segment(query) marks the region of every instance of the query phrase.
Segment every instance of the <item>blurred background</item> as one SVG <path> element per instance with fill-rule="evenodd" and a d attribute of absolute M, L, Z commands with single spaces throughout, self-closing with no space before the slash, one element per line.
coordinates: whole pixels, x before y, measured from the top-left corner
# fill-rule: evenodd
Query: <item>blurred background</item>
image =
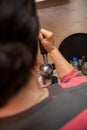
<path fill-rule="evenodd" d="M 36 1 L 38 11 L 38 15 L 41 27 L 49 30 L 53 32 L 54 33 L 54 37 L 56 42 L 56 46 L 59 47 L 62 41 L 67 37 L 72 34 L 77 33 L 87 33 L 87 12 L 86 14 L 87 10 L 87 0 L 48 0 L 42 1 L 44 0 L 40 1 L 42 0 L 36 0 L 37 2 Z M 51 61 L 50 57 L 49 60 L 50 61 Z"/>

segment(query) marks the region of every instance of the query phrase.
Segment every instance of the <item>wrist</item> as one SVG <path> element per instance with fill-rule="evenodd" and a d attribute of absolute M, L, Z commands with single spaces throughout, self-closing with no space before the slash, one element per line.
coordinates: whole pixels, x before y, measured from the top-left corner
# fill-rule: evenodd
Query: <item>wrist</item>
<path fill-rule="evenodd" d="M 57 51 L 58 54 L 58 50 L 55 46 L 49 53 L 50 56 L 54 55 Z"/>

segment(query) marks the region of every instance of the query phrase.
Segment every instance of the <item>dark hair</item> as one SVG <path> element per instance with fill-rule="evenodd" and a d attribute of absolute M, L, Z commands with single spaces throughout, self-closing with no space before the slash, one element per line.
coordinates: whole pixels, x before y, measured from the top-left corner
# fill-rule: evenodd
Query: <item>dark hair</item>
<path fill-rule="evenodd" d="M 5 106 L 10 98 L 19 92 L 21 88 L 25 85 L 31 76 L 31 71 L 34 66 L 35 60 L 37 55 L 38 45 L 38 40 L 39 24 L 36 9 L 35 1 L 33 0 L 0 0 L 0 107 L 1 107 Z"/>

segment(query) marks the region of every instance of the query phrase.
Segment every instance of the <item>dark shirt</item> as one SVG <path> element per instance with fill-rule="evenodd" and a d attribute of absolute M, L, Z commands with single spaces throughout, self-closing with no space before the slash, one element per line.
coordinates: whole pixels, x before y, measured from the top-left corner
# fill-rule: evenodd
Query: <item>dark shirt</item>
<path fill-rule="evenodd" d="M 2 119 L 1 117 L 0 122 L 0 130 L 87 130 L 87 122 L 86 124 L 87 118 L 87 82 L 83 83 L 77 87 L 65 88 L 61 88 L 61 86 L 57 84 L 55 84 L 51 86 L 48 88 L 49 92 L 49 97 L 45 99 L 41 102 L 35 106 L 30 109 L 23 112 L 10 117 L 4 118 Z"/>

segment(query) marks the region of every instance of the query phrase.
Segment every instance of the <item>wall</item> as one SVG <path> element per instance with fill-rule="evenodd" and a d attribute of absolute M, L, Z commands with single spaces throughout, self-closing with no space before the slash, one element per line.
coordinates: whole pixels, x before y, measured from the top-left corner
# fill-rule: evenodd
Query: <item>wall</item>
<path fill-rule="evenodd" d="M 87 0 L 60 0 L 62 1 L 58 0 L 47 0 L 46 2 L 42 2 L 37 4 L 38 14 L 39 19 L 40 21 L 41 27 L 49 30 L 53 32 L 54 34 L 54 35 L 56 42 L 56 46 L 59 47 L 59 44 L 60 46 L 62 40 L 69 35 L 77 32 L 87 32 L 87 14 L 86 16 L 87 8 Z"/>
<path fill-rule="evenodd" d="M 87 8 L 87 0 L 60 0 L 62 1 L 58 0 L 46 0 L 48 1 L 37 4 L 39 20 L 40 20 L 41 27 L 45 28 L 53 32 L 55 36 L 57 46 L 58 45 L 61 43 L 61 42 L 66 36 L 76 32 L 87 32 L 87 14 L 86 16 Z"/>

